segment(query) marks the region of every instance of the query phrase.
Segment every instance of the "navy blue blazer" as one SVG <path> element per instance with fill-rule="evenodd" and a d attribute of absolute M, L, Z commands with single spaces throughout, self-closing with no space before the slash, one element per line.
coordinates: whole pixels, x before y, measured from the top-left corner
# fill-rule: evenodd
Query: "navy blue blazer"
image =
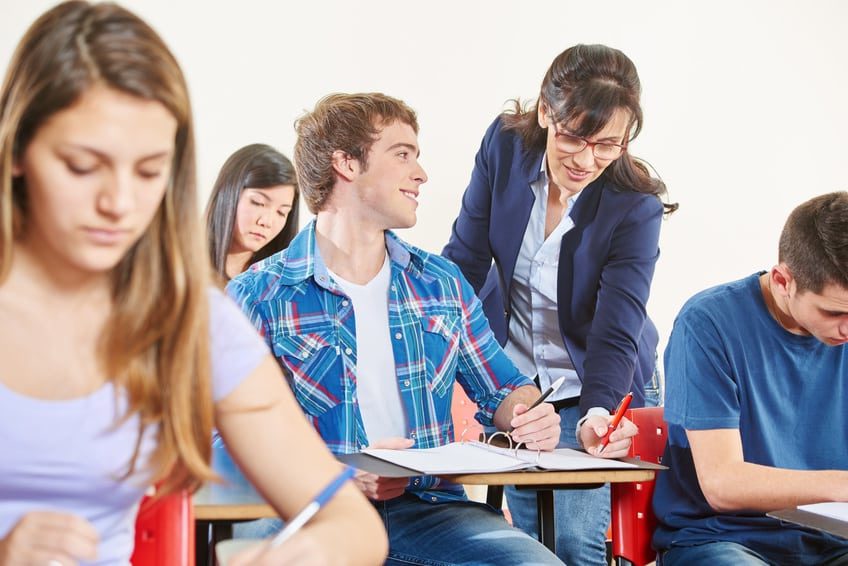
<path fill-rule="evenodd" d="M 557 290 L 559 321 L 562 338 L 582 384 L 580 403 L 581 415 L 593 406 L 614 409 L 628 390 L 634 393 L 633 406 L 644 406 L 643 390 L 654 370 L 658 333 L 645 311 L 651 282 L 659 254 L 658 241 L 663 208 L 658 197 L 619 188 L 606 178 L 606 172 L 582 190 L 570 214 L 575 226 L 562 237 L 559 259 Z M 463 197 L 461 211 L 453 225 L 452 235 L 442 254 L 457 263 L 480 297 L 493 331 L 502 345 L 506 343 L 510 311 L 509 295 L 515 266 L 535 197 L 529 184 L 540 178 L 543 152 L 525 150 L 522 140 L 514 131 L 503 130 L 500 116 L 487 130 L 477 155 L 471 179 Z"/>

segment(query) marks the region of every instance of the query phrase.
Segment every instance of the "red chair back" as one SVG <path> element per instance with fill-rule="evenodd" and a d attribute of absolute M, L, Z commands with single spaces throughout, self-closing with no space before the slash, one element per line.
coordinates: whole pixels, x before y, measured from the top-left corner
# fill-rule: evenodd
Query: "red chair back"
<path fill-rule="evenodd" d="M 457 382 L 454 386 L 451 409 L 455 438 L 456 442 L 462 440 L 464 434 L 464 440 L 477 440 L 484 427 L 473 417 L 477 411 L 477 406 L 467 396 L 461 386 Z"/>
<path fill-rule="evenodd" d="M 639 566 L 643 566 L 656 560 L 656 553 L 651 546 L 651 539 L 657 522 L 652 509 L 652 500 L 655 484 L 653 480 L 648 482 L 628 483 L 611 483 L 612 497 L 612 550 L 618 564 L 621 558 Z M 625 415 L 639 427 L 639 434 L 635 437 L 631 446 L 630 456 L 652 463 L 660 463 L 666 442 L 667 432 L 662 407 L 648 407 L 629 410 Z"/>
<path fill-rule="evenodd" d="M 131 559 L 132 566 L 187 566 L 195 564 L 195 528 L 193 508 L 190 495 L 184 490 L 158 498 L 145 497 L 140 506 L 136 522 L 134 553 Z"/>

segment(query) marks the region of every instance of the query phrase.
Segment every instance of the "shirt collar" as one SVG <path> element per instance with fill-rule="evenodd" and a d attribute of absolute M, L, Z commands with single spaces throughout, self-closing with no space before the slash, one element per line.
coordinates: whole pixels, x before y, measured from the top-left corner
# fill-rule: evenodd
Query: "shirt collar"
<path fill-rule="evenodd" d="M 544 196 L 547 197 L 550 181 L 547 172 L 547 156 L 546 152 L 543 152 L 538 176 L 531 184 L 531 188 L 537 187 Z M 567 199 L 568 206 L 564 215 L 569 215 L 579 197 L 584 192 L 585 188 Z"/>
<path fill-rule="evenodd" d="M 312 276 L 318 285 L 329 289 L 330 276 L 326 265 L 316 244 L 315 231 L 315 221 L 313 218 L 297 235 L 292 241 L 286 254 L 286 260 L 281 271 L 281 283 L 294 286 Z M 398 267 L 415 275 L 420 275 L 423 270 L 425 259 L 424 252 L 408 244 L 395 235 L 391 230 L 385 230 L 385 236 L 386 246 L 391 262 L 398 265 Z"/>

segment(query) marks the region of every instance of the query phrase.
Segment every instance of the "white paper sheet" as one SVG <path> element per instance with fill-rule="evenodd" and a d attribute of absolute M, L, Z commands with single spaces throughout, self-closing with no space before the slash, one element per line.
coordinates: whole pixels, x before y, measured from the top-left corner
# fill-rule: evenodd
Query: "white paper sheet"
<path fill-rule="evenodd" d="M 496 452 L 481 449 L 473 443 L 459 443 L 455 442 L 440 447 L 425 449 L 407 449 L 403 450 L 383 449 L 374 449 L 366 448 L 363 452 L 379 458 L 420 472 L 425 475 L 495 472 L 519 470 L 530 466 L 530 464 Z"/>
<path fill-rule="evenodd" d="M 600 458 L 579 451 L 568 449 L 558 449 L 552 452 L 537 453 L 533 450 L 518 450 L 516 459 L 516 451 L 512 449 L 500 448 L 477 442 L 455 442 L 438 448 L 397 450 L 385 449 L 365 449 L 364 452 L 387 461 L 421 472 L 426 475 L 477 473 L 514 471 L 538 466 L 547 470 L 631 469 L 638 467 L 632 463 Z"/>

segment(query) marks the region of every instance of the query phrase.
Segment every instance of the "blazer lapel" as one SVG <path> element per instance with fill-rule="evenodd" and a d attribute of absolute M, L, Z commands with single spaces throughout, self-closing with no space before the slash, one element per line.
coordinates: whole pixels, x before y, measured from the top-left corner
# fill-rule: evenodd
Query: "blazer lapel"
<path fill-rule="evenodd" d="M 504 251 L 501 256 L 500 274 L 502 278 L 501 288 L 505 290 L 505 303 L 509 296 L 514 270 L 535 200 L 534 194 L 530 185 L 541 176 L 541 165 L 543 153 L 537 153 L 531 156 L 525 153 L 516 166 L 517 172 L 516 177 L 521 180 L 514 185 L 517 190 L 507 191 L 508 195 L 515 198 L 510 198 L 507 206 L 504 210 L 505 214 L 510 220 L 508 225 L 505 229 L 499 230 L 500 244 L 496 247 Z"/>

